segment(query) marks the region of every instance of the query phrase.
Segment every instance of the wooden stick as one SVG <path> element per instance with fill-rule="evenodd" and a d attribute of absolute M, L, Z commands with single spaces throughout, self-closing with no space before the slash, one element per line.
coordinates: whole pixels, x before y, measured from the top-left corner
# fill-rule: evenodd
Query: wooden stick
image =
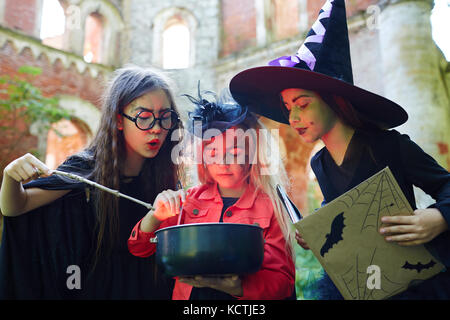
<path fill-rule="evenodd" d="M 95 187 L 104 191 L 112 194 L 116 196 L 117 197 L 122 197 L 139 204 L 144 206 L 145 207 L 149 210 L 155 210 L 155 208 L 150 204 L 139 200 L 119 192 L 119 191 L 112 189 L 109 188 L 97 183 L 80 176 L 70 173 L 57 170 L 52 170 L 52 173 L 67 177 L 87 184 Z"/>

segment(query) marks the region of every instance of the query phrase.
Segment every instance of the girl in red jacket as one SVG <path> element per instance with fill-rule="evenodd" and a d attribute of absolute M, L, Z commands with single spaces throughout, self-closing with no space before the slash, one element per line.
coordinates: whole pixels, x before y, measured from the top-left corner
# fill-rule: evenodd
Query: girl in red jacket
<path fill-rule="evenodd" d="M 242 276 L 234 275 L 219 277 L 204 276 L 184 277 L 177 277 L 172 297 L 177 300 L 218 299 L 280 299 L 295 298 L 295 268 L 291 243 L 291 225 L 288 217 L 284 212 L 276 193 L 276 184 L 286 185 L 286 175 L 281 161 L 273 157 L 275 146 L 263 126 L 248 110 L 226 95 L 227 102 L 212 103 L 206 100 L 199 95 L 199 99 L 187 96 L 196 106 L 195 111 L 190 113 L 189 132 L 201 137 L 202 161 L 197 167 L 198 175 L 201 185 L 189 189 L 186 196 L 184 191 L 167 190 L 159 194 L 154 203 L 155 211 L 150 211 L 134 228 L 128 241 L 129 251 L 136 256 L 147 257 L 156 252 L 156 245 L 149 242 L 157 229 L 177 224 L 181 205 L 182 207 L 182 223 L 218 222 L 256 224 L 263 228 L 264 244 L 264 257 L 262 267 L 258 272 Z M 228 139 L 232 135 L 238 138 Z M 270 157 L 266 151 L 271 150 Z"/>

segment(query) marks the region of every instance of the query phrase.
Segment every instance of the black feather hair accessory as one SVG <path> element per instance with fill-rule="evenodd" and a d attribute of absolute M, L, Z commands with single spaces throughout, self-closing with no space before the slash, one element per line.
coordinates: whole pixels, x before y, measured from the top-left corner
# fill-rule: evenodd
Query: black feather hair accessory
<path fill-rule="evenodd" d="M 247 107 L 239 105 L 231 96 L 231 94 L 224 92 L 219 98 L 213 91 L 204 91 L 203 94 L 209 94 L 213 96 L 215 101 L 209 101 L 203 97 L 200 88 L 200 81 L 198 84 L 198 98 L 195 98 L 189 95 L 183 94 L 196 106 L 193 111 L 188 113 L 189 119 L 188 129 L 191 134 L 202 137 L 205 131 L 209 129 L 216 129 L 223 132 L 229 128 L 238 124 L 244 121 L 249 113 L 247 111 Z M 210 139 L 212 135 L 208 135 Z"/>

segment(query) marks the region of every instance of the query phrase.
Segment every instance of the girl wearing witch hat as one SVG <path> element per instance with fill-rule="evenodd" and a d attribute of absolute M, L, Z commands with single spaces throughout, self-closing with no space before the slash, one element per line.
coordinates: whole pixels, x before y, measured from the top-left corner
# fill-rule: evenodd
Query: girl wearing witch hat
<path fill-rule="evenodd" d="M 355 86 L 353 80 L 344 0 L 328 0 L 320 12 L 319 16 L 296 55 L 282 57 L 272 61 L 267 66 L 248 69 L 236 75 L 230 82 L 230 89 L 234 98 L 254 112 L 293 127 L 306 142 L 323 141 L 325 147 L 312 157 L 311 166 L 317 178 L 324 197 L 324 204 L 328 203 L 354 187 L 382 169 L 389 166 L 410 204 L 415 210 L 413 215 L 384 217 L 382 222 L 391 225 L 378 230 L 387 240 L 406 246 L 423 244 L 448 267 L 450 263 L 450 232 L 448 228 L 450 221 L 450 174 L 407 136 L 391 129 L 407 121 L 408 115 L 399 105 L 383 97 Z M 450 299 L 450 271 L 445 271 L 398 295 L 393 299 Z M 425 209 L 417 209 L 412 185 L 419 187 L 435 199 L 436 203 Z M 319 286 L 324 299 L 342 298 L 326 273 Z M 297 242 L 304 247 L 309 248 L 298 233 Z"/>

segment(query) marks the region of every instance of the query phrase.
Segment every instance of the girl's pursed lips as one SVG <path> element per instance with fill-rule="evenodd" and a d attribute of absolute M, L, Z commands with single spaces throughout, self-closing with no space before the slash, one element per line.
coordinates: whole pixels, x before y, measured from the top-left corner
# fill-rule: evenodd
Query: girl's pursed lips
<path fill-rule="evenodd" d="M 159 147 L 160 141 L 159 139 L 153 139 L 148 142 L 147 141 L 148 148 L 153 149 L 157 149 Z"/>
<path fill-rule="evenodd" d="M 306 127 L 303 127 L 299 128 L 295 128 L 296 131 L 301 135 L 303 135 L 306 131 L 308 128 Z"/>

